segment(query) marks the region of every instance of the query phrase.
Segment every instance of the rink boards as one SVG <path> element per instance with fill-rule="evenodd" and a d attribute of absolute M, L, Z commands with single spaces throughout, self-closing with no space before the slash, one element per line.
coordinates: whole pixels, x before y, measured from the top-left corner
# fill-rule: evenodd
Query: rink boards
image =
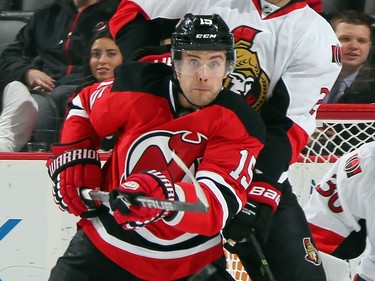
<path fill-rule="evenodd" d="M 43 153 L 26 154 L 0 154 L 0 275 L 0 281 L 47 281 L 50 270 L 54 265 L 58 257 L 63 253 L 76 230 L 75 223 L 77 219 L 73 216 L 63 212 L 54 204 L 51 191 L 52 182 L 48 176 L 45 164 L 49 154 Z M 290 176 L 296 193 L 301 203 L 305 203 L 309 195 L 312 180 L 318 181 L 319 177 L 326 171 L 331 164 L 297 164 L 292 168 Z"/>

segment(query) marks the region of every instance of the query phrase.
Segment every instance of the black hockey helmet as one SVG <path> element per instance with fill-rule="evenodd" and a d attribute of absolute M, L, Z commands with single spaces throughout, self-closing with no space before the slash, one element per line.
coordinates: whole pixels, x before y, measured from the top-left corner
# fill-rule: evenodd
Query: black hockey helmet
<path fill-rule="evenodd" d="M 226 51 L 227 68 L 226 72 L 227 74 L 232 72 L 235 66 L 236 59 L 233 35 L 224 20 L 218 14 L 208 15 L 195 15 L 188 13 L 182 18 L 176 26 L 175 31 L 172 35 L 171 40 L 172 38 L 172 61 L 177 61 L 181 59 L 181 52 L 185 50 L 201 50 Z"/>

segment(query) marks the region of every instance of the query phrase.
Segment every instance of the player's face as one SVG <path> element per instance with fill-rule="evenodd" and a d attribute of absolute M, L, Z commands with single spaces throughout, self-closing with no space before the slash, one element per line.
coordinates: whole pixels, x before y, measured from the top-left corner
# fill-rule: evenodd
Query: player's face
<path fill-rule="evenodd" d="M 345 23 L 339 23 L 336 27 L 335 31 L 338 38 L 342 45 L 342 49 L 343 53 L 342 59 L 343 69 L 348 68 L 354 68 L 356 69 L 367 61 L 371 46 L 371 40 L 370 29 L 365 25 L 357 25 Z"/>
<path fill-rule="evenodd" d="M 199 107 L 203 107 L 209 105 L 217 96 L 221 90 L 223 81 L 226 75 L 226 56 L 224 51 L 183 51 L 181 60 L 175 66 L 175 68 L 181 89 L 183 92 L 185 97 L 189 102 L 185 101 L 181 101 L 183 107 L 188 108 L 193 104 Z"/>
<path fill-rule="evenodd" d="M 90 61 L 90 67 L 92 75 L 99 81 L 102 81 L 106 79 L 114 77 L 114 68 L 122 63 L 122 56 L 120 51 L 118 47 L 112 39 L 103 37 L 103 38 L 96 39 L 91 48 Z"/>

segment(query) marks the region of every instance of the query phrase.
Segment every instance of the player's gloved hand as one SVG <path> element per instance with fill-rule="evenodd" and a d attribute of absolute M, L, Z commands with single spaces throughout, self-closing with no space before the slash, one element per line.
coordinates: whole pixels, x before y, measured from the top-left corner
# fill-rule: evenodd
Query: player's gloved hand
<path fill-rule="evenodd" d="M 227 240 L 231 239 L 237 242 L 246 241 L 251 231 L 254 231 L 256 237 L 261 245 L 263 245 L 267 242 L 273 219 L 274 214 L 276 211 L 282 195 L 282 186 L 278 183 L 265 178 L 262 174 L 256 174 L 248 189 L 248 201 L 244 208 L 227 224 L 223 231 L 223 235 Z"/>
<path fill-rule="evenodd" d="M 169 172 L 161 172 L 154 170 L 149 170 L 142 173 L 131 175 L 116 189 L 110 193 L 110 204 L 111 208 L 114 212 L 114 217 L 119 225 L 120 223 L 123 228 L 129 230 L 141 227 L 170 215 L 172 212 L 153 208 L 148 208 L 137 205 L 133 198 L 140 195 L 158 199 L 174 201 L 175 199 L 175 189 Z M 124 196 L 129 200 L 123 200 Z"/>
<path fill-rule="evenodd" d="M 100 189 L 102 182 L 102 176 L 101 165 L 98 154 L 95 150 L 90 148 L 91 142 L 89 139 L 85 139 L 73 143 L 52 145 L 51 149 L 54 155 L 48 159 L 47 164 L 49 176 L 50 176 L 54 183 L 53 194 L 56 204 L 58 204 L 61 209 L 77 216 L 79 216 L 88 211 L 88 206 L 93 207 L 94 202 L 90 200 L 83 201 L 80 195 L 80 190 L 84 188 L 95 189 Z"/>

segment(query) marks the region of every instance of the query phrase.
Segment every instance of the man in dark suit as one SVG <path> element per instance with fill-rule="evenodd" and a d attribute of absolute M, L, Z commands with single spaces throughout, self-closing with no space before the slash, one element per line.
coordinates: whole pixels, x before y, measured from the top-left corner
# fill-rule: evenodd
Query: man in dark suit
<path fill-rule="evenodd" d="M 335 83 L 330 92 L 323 101 L 323 103 L 350 104 L 364 104 L 375 103 L 375 79 L 373 67 L 370 62 L 370 56 L 372 41 L 372 26 L 374 19 L 366 14 L 352 10 L 347 10 L 334 15 L 330 22 L 336 34 L 342 45 L 342 69 Z M 350 151 L 359 146 L 364 142 L 368 142 L 375 133 L 375 128 L 360 124 L 353 126 L 350 124 L 336 124 L 332 132 L 333 139 L 325 144 L 327 150 L 339 155 L 346 151 Z"/>
<path fill-rule="evenodd" d="M 342 69 L 329 95 L 324 99 L 323 103 L 375 103 L 375 95 L 372 69 L 368 61 L 371 49 L 372 35 L 372 30 L 371 26 L 374 21 L 371 17 L 366 14 L 352 10 L 348 10 L 339 13 L 332 18 L 331 24 L 336 34 L 342 45 Z"/>

